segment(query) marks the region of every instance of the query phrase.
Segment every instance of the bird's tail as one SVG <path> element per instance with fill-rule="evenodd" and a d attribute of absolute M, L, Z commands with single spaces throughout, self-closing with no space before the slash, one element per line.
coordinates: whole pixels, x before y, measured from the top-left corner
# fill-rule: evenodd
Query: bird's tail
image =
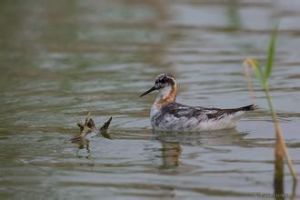
<path fill-rule="evenodd" d="M 258 108 L 257 107 L 257 106 L 253 104 L 252 104 L 250 105 L 249 105 L 237 108 L 231 109 L 230 109 L 229 113 L 231 113 L 233 118 L 234 119 L 238 120 L 242 117 L 245 112 L 252 111 Z"/>
<path fill-rule="evenodd" d="M 236 108 L 236 111 L 252 111 L 258 108 L 256 105 L 252 104 L 250 105 L 245 106 L 238 108 Z"/>

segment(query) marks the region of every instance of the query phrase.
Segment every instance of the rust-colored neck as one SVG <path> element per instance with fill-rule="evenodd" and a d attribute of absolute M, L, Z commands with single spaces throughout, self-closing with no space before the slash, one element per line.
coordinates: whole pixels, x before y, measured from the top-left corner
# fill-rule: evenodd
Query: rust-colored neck
<path fill-rule="evenodd" d="M 173 102 L 175 102 L 178 90 L 178 87 L 176 83 L 173 84 L 167 87 L 162 89 L 159 93 L 155 101 L 155 105 L 159 108 L 163 107 L 163 106 Z"/>

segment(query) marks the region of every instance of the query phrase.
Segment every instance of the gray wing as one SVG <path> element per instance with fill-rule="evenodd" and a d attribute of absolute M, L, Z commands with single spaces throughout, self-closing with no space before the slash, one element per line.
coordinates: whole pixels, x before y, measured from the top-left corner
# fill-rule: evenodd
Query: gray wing
<path fill-rule="evenodd" d="M 194 117 L 199 119 L 199 117 L 205 119 L 220 119 L 226 116 L 231 115 L 232 115 L 246 111 L 251 111 L 256 109 L 256 106 L 254 105 L 253 104 L 241 107 L 229 109 L 211 108 L 199 107 L 201 106 L 193 107 L 181 104 L 175 102 L 170 104 L 169 104 L 163 108 L 162 112 L 168 114 L 174 115 L 175 117 L 179 118 L 183 117 L 190 118 Z"/>
<path fill-rule="evenodd" d="M 194 118 L 192 117 L 199 119 L 199 118 L 204 120 L 211 119 L 219 119 L 227 115 L 232 113 L 235 109 L 229 109 L 209 108 L 201 107 L 199 106 L 195 107 L 187 106 L 182 104 L 176 103 L 172 103 L 170 104 L 169 104 L 163 108 L 162 113 L 172 115 L 177 118 L 183 118 L 181 117 L 188 118 Z"/>

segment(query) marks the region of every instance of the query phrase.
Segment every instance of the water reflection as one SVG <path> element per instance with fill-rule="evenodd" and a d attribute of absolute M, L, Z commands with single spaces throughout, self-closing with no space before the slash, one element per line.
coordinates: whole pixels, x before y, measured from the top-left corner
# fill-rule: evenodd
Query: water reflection
<path fill-rule="evenodd" d="M 82 152 L 86 154 L 84 157 L 86 158 L 90 158 L 91 154 L 90 145 L 90 141 L 88 139 L 81 137 L 79 138 L 77 139 L 79 140 L 73 141 L 71 142 L 77 144 L 78 150 L 77 152 L 76 150 L 76 154 L 78 158 L 81 158 L 82 157 L 81 150 L 86 150 L 86 152 Z"/>
<path fill-rule="evenodd" d="M 228 8 L 227 12 L 228 18 L 228 28 L 232 30 L 239 30 L 241 27 L 241 17 L 239 11 L 239 0 L 229 0 L 228 3 Z"/>
<path fill-rule="evenodd" d="M 237 144 L 243 144 L 243 138 L 249 133 L 245 133 L 237 131 L 237 129 L 230 129 L 226 130 L 209 131 L 201 132 L 161 132 L 157 131 L 153 132 L 155 135 L 156 139 L 160 140 L 162 142 L 177 142 L 182 145 L 204 145 L 219 146 L 223 146 Z"/>
<path fill-rule="evenodd" d="M 243 139 L 248 133 L 241 133 L 234 129 L 230 129 L 226 130 L 207 132 L 169 132 L 153 131 L 154 138 L 160 141 L 161 145 L 161 149 L 158 151 L 161 151 L 162 165 L 159 167 L 162 169 L 174 169 L 180 165 L 180 157 L 183 150 L 184 152 L 184 146 L 200 146 L 204 147 L 206 146 L 210 146 L 209 149 L 213 150 L 212 146 L 225 146 L 232 145 L 243 144 Z"/>
<path fill-rule="evenodd" d="M 163 169 L 168 169 L 175 168 L 179 166 L 179 160 L 181 153 L 181 147 L 179 143 L 180 142 L 165 142 L 161 140 L 162 147 L 161 151 L 162 155 L 162 165 L 159 167 Z"/>

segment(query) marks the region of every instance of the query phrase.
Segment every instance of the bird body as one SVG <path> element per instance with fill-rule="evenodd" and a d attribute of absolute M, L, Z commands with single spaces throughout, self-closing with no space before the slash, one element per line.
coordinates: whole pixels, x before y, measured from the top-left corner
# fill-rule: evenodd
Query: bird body
<path fill-rule="evenodd" d="M 250 105 L 237 108 L 228 109 L 212 108 L 208 108 L 197 106 L 189 106 L 181 104 L 176 102 L 176 97 L 178 90 L 178 86 L 174 76 L 165 74 L 161 74 L 156 78 L 155 85 L 150 89 L 141 95 L 141 97 L 155 90 L 160 90 L 151 108 L 150 114 L 151 124 L 154 130 L 171 131 L 199 131 L 218 130 L 223 129 L 234 128 L 238 120 L 242 117 L 245 112 L 250 111 L 255 109 L 255 105 Z"/>
<path fill-rule="evenodd" d="M 168 131 L 166 130 L 181 131 L 187 131 L 216 130 L 232 128 L 236 127 L 236 122 L 242 117 L 245 112 L 254 109 L 252 105 L 247 106 L 239 108 L 231 109 L 207 108 L 202 107 L 198 107 L 187 106 L 174 102 L 164 106 L 159 110 L 156 105 L 152 106 L 150 114 L 151 124 L 154 129 Z"/>

